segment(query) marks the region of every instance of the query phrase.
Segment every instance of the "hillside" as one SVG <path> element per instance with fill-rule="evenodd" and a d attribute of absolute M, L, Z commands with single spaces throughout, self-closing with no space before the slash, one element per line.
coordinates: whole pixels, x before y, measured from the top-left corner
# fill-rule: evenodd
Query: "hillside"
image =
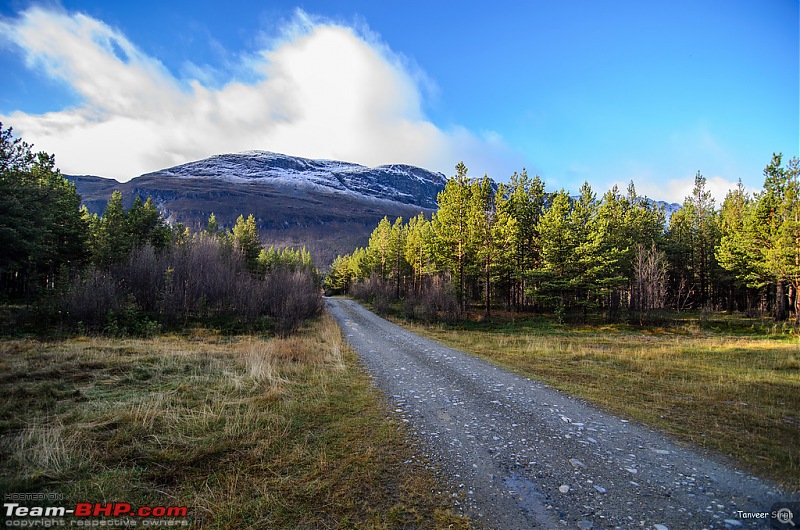
<path fill-rule="evenodd" d="M 224 154 L 143 175 L 124 182 L 93 176 L 66 176 L 75 183 L 86 207 L 93 213 L 101 213 L 113 190 L 121 190 L 128 206 L 138 196 L 151 198 L 170 221 L 183 223 L 195 229 L 203 227 L 212 211 L 222 227 L 231 227 L 239 214 L 254 214 L 264 242 L 278 246 L 306 245 L 320 266 L 328 265 L 337 254 L 349 253 L 357 246 L 365 245 L 371 232 L 383 216 L 409 218 L 422 212 L 428 215 L 436 208 L 436 196 L 444 187 L 446 179 L 442 174 L 407 165 L 389 165 L 372 168 L 345 162 L 307 159 L 262 151 L 253 151 L 237 154 Z"/>

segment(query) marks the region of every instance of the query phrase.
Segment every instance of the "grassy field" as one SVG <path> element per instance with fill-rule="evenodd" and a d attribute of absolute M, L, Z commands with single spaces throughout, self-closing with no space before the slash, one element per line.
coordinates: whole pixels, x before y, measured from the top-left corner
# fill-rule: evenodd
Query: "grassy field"
<path fill-rule="evenodd" d="M 188 506 L 193 528 L 467 528 L 470 523 L 452 510 L 452 500 L 409 443 L 404 428 L 393 419 L 345 344 L 335 323 L 327 315 L 292 337 L 273 340 L 250 336 L 226 337 L 207 331 L 145 339 L 78 338 L 48 342 L 4 339 L 0 344 L 0 491 L 6 492 L 43 492 L 64 494 L 63 507 L 76 502 L 126 502 L 135 505 Z"/>
<path fill-rule="evenodd" d="M 755 473 L 772 479 L 795 491 L 800 490 L 800 341 L 798 337 L 757 321 L 724 316 L 713 319 L 681 316 L 679 321 L 667 328 L 642 328 L 626 325 L 559 325 L 545 318 L 501 319 L 490 322 L 467 322 L 459 324 L 426 326 L 403 323 L 417 332 L 496 363 L 592 402 L 607 410 L 642 422 L 687 442 L 725 454 Z"/>

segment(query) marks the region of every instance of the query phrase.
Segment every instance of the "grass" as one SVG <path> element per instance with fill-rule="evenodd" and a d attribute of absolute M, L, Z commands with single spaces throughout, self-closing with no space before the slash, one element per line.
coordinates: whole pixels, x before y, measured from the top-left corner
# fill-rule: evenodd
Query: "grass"
<path fill-rule="evenodd" d="M 452 509 L 452 500 L 429 465 L 416 454 L 402 425 L 395 420 L 342 339 L 336 323 L 327 315 L 289 338 L 265 339 L 254 336 L 223 336 L 201 328 L 185 334 L 145 339 L 77 338 L 44 342 L 30 339 L 0 341 L 0 485 L 2 492 L 63 493 L 62 507 L 77 502 L 127 502 L 133 505 L 188 506 L 193 528 L 465 528 L 471 524 Z"/>
<path fill-rule="evenodd" d="M 780 332 L 759 322 L 719 314 L 715 318 L 682 316 L 668 327 L 640 328 L 624 324 L 562 325 L 544 317 L 428 326 L 403 323 L 415 331 L 498 364 L 596 404 L 613 413 L 643 422 L 683 441 L 727 455 L 751 471 L 773 480 L 794 491 L 800 490 L 800 342 L 796 335 Z"/>

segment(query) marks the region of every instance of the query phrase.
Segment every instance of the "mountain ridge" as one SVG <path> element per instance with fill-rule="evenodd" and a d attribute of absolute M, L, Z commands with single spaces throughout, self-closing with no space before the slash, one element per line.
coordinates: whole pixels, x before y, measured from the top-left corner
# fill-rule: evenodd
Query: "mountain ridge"
<path fill-rule="evenodd" d="M 444 174 L 405 164 L 382 165 L 372 168 L 354 163 L 332 160 L 318 160 L 259 150 L 217 155 L 144 174 L 124 182 L 92 175 L 64 175 L 74 183 L 89 212 L 101 214 L 114 189 L 121 191 L 127 208 L 138 198 L 152 197 L 155 204 L 170 222 L 180 222 L 196 230 L 203 228 L 210 214 L 214 213 L 221 227 L 232 227 L 239 215 L 253 214 L 263 240 L 278 247 L 305 246 L 312 252 L 319 266 L 325 267 L 339 254 L 347 254 L 357 247 L 366 245 L 373 229 L 383 217 L 408 219 L 421 213 L 429 217 L 437 209 L 437 195 L 444 189 L 447 179 Z M 664 207 L 668 219 L 680 205 L 648 199 L 653 204 Z"/>
<path fill-rule="evenodd" d="M 267 243 L 279 246 L 305 246 L 315 255 L 318 265 L 325 266 L 337 255 L 352 252 L 353 248 L 365 245 L 373 229 L 384 216 L 409 218 L 421 213 L 429 217 L 436 207 L 436 196 L 444 187 L 447 179 L 443 174 L 404 164 L 383 165 L 371 168 L 357 164 L 332 160 L 316 160 L 265 151 L 247 151 L 242 153 L 222 154 L 144 174 L 124 182 L 88 175 L 64 175 L 76 185 L 89 212 L 101 214 L 114 189 L 121 191 L 127 207 L 138 197 L 150 197 L 169 221 L 183 223 L 195 229 L 203 228 L 212 211 L 222 227 L 231 227 L 239 215 L 253 214 L 262 237 Z"/>

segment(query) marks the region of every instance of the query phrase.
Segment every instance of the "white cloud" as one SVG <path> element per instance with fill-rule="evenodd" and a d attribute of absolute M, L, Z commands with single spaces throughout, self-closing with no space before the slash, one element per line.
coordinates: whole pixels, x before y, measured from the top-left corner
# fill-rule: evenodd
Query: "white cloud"
<path fill-rule="evenodd" d="M 21 110 L 0 118 L 38 148 L 56 154 L 58 164 L 65 173 L 101 175 L 121 179 L 219 153 L 261 149 L 308 157 L 340 159 L 364 164 L 409 163 L 450 173 L 457 160 L 475 161 L 480 172 L 506 166 L 517 158 L 497 134 L 490 134 L 484 139 L 461 127 L 446 132 L 427 120 L 422 109 L 422 93 L 428 82 L 407 60 L 393 52 L 368 31 L 320 21 L 300 12 L 268 49 L 242 61 L 256 81 L 230 81 L 223 85 L 209 81 L 218 77 L 218 71 L 203 75 L 202 67 L 189 64 L 183 74 L 194 74 L 195 81 L 178 79 L 155 58 L 145 55 L 119 31 L 89 16 L 32 8 L 11 21 L 0 22 L 0 35 L 21 47 L 31 68 L 41 68 L 47 75 L 66 81 L 82 99 L 80 106 L 43 114 L 29 114 Z"/>
<path fill-rule="evenodd" d="M 656 179 L 650 174 L 639 174 L 626 182 L 616 181 L 609 186 L 617 185 L 622 192 L 626 190 L 628 183 L 633 180 L 637 194 L 658 200 L 662 200 L 672 203 L 682 204 L 685 198 L 691 194 L 694 187 L 694 176 L 682 178 L 666 179 Z M 706 177 L 706 190 L 710 191 L 717 208 L 721 207 L 728 191 L 737 187 L 738 183 L 719 176 Z"/>

